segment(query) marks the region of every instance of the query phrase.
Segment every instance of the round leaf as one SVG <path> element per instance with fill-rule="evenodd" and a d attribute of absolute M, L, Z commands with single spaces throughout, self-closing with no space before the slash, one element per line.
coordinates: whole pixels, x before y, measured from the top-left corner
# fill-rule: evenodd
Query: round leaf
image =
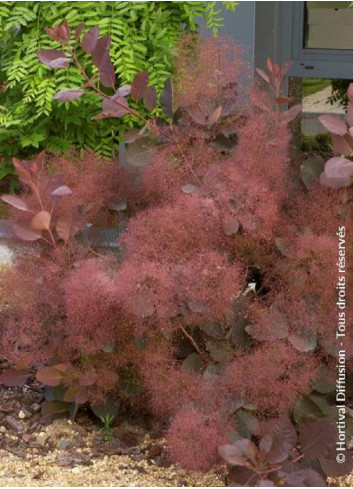
<path fill-rule="evenodd" d="M 2 384 L 8 387 L 16 386 L 20 386 L 24 384 L 28 378 L 30 373 L 26 370 L 8 369 L 7 368 L 0 376 L 0 384 Z"/>
<path fill-rule="evenodd" d="M 80 89 L 63 89 L 54 95 L 53 99 L 62 102 L 67 102 L 81 97 L 84 93 L 84 91 Z"/>
<path fill-rule="evenodd" d="M 1 196 L 1 199 L 5 202 L 9 204 L 17 209 L 24 211 L 28 211 L 29 210 L 27 204 L 20 198 L 14 195 L 6 195 L 8 194 Z"/>
<path fill-rule="evenodd" d="M 317 339 L 316 334 L 309 331 L 303 330 L 295 334 L 291 334 L 288 338 L 289 341 L 295 349 L 302 353 L 314 350 L 317 346 Z"/>
<path fill-rule="evenodd" d="M 340 118 L 341 117 L 331 114 L 326 114 L 319 116 L 319 120 L 322 125 L 330 132 L 334 134 L 342 136 L 346 134 L 347 132 L 347 125 L 345 121 Z"/>
<path fill-rule="evenodd" d="M 31 228 L 35 229 L 36 230 L 48 230 L 50 229 L 51 217 L 50 213 L 47 211 L 43 210 L 36 214 L 33 218 L 31 222 Z"/>
<path fill-rule="evenodd" d="M 56 368 L 51 366 L 47 367 L 43 367 L 38 370 L 36 374 L 36 379 L 45 385 L 52 387 L 55 387 L 60 385 L 63 379 L 63 372 L 62 372 Z"/>
<path fill-rule="evenodd" d="M 13 230 L 16 236 L 21 239 L 25 241 L 35 241 L 41 238 L 42 236 L 40 232 L 38 231 L 14 224 L 13 226 Z"/>
<path fill-rule="evenodd" d="M 64 185 L 55 189 L 51 194 L 53 196 L 62 196 L 71 195 L 72 193 L 72 191 L 68 186 Z"/>

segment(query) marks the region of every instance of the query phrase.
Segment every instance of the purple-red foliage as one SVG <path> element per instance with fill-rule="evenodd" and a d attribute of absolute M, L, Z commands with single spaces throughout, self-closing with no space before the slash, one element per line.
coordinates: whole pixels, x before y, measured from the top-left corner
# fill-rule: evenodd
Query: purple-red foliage
<path fill-rule="evenodd" d="M 171 359 L 162 364 L 150 365 L 149 360 L 144 369 L 146 373 L 145 380 L 145 384 L 148 390 L 150 400 L 149 404 L 154 414 L 165 419 L 176 414 L 180 408 L 189 403 L 200 399 L 200 384 L 203 382 L 201 376 L 186 370 L 181 370 L 179 366 L 171 364 Z"/>
<path fill-rule="evenodd" d="M 60 175 L 42 175 L 38 185 L 44 207 L 50 209 L 52 204 L 51 191 L 59 185 L 68 185 L 73 192 L 57 202 L 52 214 L 53 223 L 62 215 L 74 224 L 74 233 L 84 224 L 109 225 L 112 210 L 121 199 L 129 202 L 127 227 L 120 241 L 124 250 L 119 260 L 102 256 L 70 239 L 65 244 L 54 234 L 55 247 L 33 262 L 20 262 L 1 275 L 1 352 L 14 362 L 24 358 L 29 362 L 70 363 L 64 383 L 74 392 L 83 388 L 89 399 L 101 400 L 109 393 L 118 396 L 119 370 L 132 365 L 144 381 L 144 403 L 153 414 L 166 421 L 173 419 L 167 434 L 168 449 L 172 460 L 188 468 L 206 470 L 217 460 L 217 445 L 225 443 L 236 409 L 251 402 L 262 419 L 272 418 L 292 408 L 299 397 L 309 392 L 322 358 L 331 352 L 324 345 L 335 340 L 338 223 L 348 223 L 352 213 L 352 188 L 336 191 L 320 188 L 299 196 L 291 187 L 288 159 L 290 134 L 287 125 L 294 113 L 280 112 L 279 82 L 285 72 L 270 62 L 273 93 L 258 86 L 246 98 L 242 84 L 248 72 L 237 58 L 237 51 L 230 42 L 199 42 L 190 37 L 183 41 L 176 67 L 175 99 L 180 110 L 175 116 L 178 127 L 151 125 L 161 141 L 150 164 L 141 170 L 140 178 L 115 163 L 104 164 L 88 154 L 83 160 L 53 160 L 51 166 Z M 220 133 L 226 138 L 232 134 L 234 144 L 229 151 L 220 151 L 215 142 Z M 37 196 L 29 193 L 22 198 L 35 213 L 42 209 Z M 212 354 L 210 344 L 234 356 L 226 363 Z M 32 216 L 16 209 L 15 217 L 25 224 Z M 197 359 L 195 371 L 184 361 L 191 354 Z M 353 341 L 353 334 L 347 331 L 347 350 Z M 352 278 L 347 275 L 347 290 L 353 290 Z M 347 316 L 353 314 L 351 300 L 347 305 Z M 303 352 L 297 350 L 298 341 L 304 343 Z M 254 280 L 256 284 L 255 292 L 247 286 Z"/>
<path fill-rule="evenodd" d="M 175 285 L 170 267 L 159 263 L 149 262 L 136 263 L 132 260 L 127 259 L 119 268 L 116 275 L 114 284 L 115 290 L 115 298 L 116 302 L 121 304 L 123 310 L 134 318 L 135 329 L 136 333 L 144 331 L 145 333 L 144 319 L 153 317 L 152 321 L 148 322 L 156 325 L 162 324 L 168 319 L 177 315 L 178 311 L 178 304 Z"/>
<path fill-rule="evenodd" d="M 163 264 L 172 263 L 181 263 L 194 256 L 195 250 L 202 252 L 219 248 L 224 239 L 219 213 L 213 200 L 199 198 L 193 195 L 181 195 L 174 203 L 163 206 L 154 207 L 142 212 L 130 219 L 127 230 L 122 240 L 128 260 L 132 260 L 136 263 L 141 263 L 145 261 L 157 261 Z"/>
<path fill-rule="evenodd" d="M 310 382 L 316 377 L 319 366 L 319 361 L 309 354 L 304 355 L 282 341 L 267 343 L 247 354 L 233 360 L 227 369 L 222 380 L 219 385 L 218 395 L 223 396 L 227 399 L 242 399 L 246 402 L 254 404 L 258 410 L 267 416 L 272 417 L 293 407 L 299 396 L 310 391 Z"/>
<path fill-rule="evenodd" d="M 204 318 L 206 313 L 208 318 L 226 322 L 227 315 L 230 314 L 233 302 L 240 292 L 242 285 L 243 272 L 240 265 L 230 263 L 226 256 L 213 252 L 196 254 L 187 262 L 176 268 L 176 276 L 179 301 L 187 305 L 192 312 L 188 317 L 188 322 L 197 324 Z"/>
<path fill-rule="evenodd" d="M 183 467 L 187 469 L 205 471 L 211 468 L 219 459 L 217 448 L 223 443 L 227 443 L 227 436 L 230 426 L 217 412 L 210 415 L 206 415 L 191 407 L 181 410 L 174 418 L 168 430 L 166 437 L 168 453 L 173 461 L 178 463 Z"/>
<path fill-rule="evenodd" d="M 197 103 L 206 104 L 211 100 L 217 99 L 221 94 L 224 88 L 235 88 L 237 83 L 241 83 L 245 84 L 246 78 L 250 76 L 250 68 L 244 63 L 240 47 L 236 46 L 232 38 L 228 37 L 219 37 L 216 39 L 207 39 L 201 40 L 192 36 L 184 36 L 179 45 L 177 55 L 175 61 L 175 95 L 178 107 L 188 107 Z M 228 98 L 231 103 L 234 101 L 234 90 L 229 90 L 228 94 Z"/>
<path fill-rule="evenodd" d="M 66 340 L 73 348 L 86 354 L 95 353 L 109 344 L 114 338 L 117 333 L 117 327 L 121 325 L 120 321 L 121 311 L 115 297 L 115 284 L 114 279 L 107 269 L 107 263 L 101 263 L 97 260 L 85 260 L 82 264 L 78 264 L 77 269 L 70 272 L 63 285 L 64 290 L 65 304 L 67 323 Z"/>

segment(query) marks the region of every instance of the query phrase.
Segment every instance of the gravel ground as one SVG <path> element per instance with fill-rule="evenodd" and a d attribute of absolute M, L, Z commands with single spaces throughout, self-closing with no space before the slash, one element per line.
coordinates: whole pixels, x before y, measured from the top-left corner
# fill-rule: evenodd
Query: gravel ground
<path fill-rule="evenodd" d="M 122 487 L 126 486 L 131 487 L 183 487 L 187 486 L 196 487 L 219 487 L 224 486 L 224 478 L 212 472 L 204 474 L 182 470 L 173 466 L 166 468 L 154 465 L 145 460 L 135 461 L 127 456 L 105 456 L 100 459 L 94 459 L 90 465 L 80 465 L 72 467 L 61 467 L 56 464 L 57 458 L 62 456 L 63 452 L 55 450 L 44 456 L 33 455 L 28 453 L 25 459 L 1 452 L 0 471 L 0 487 L 28 487 L 33 486 L 38 487 L 47 486 L 52 487 L 75 486 Z"/>
<path fill-rule="evenodd" d="M 184 486 L 197 487 L 225 486 L 225 467 L 221 466 L 216 470 L 205 474 L 183 470 L 171 464 L 166 453 L 163 436 L 163 425 L 142 418 L 137 424 L 132 424 L 122 416 L 113 426 L 111 439 L 107 441 L 101 426 L 88 410 L 82 409 L 78 412 L 75 423 L 66 417 L 56 419 L 43 417 L 41 413 L 41 406 L 44 399 L 43 387 L 32 377 L 26 385 L 19 387 L 0 387 L 0 487 L 82 486 L 139 487 L 180 487 Z M 8 367 L 6 360 L 0 356 L 0 372 Z"/>

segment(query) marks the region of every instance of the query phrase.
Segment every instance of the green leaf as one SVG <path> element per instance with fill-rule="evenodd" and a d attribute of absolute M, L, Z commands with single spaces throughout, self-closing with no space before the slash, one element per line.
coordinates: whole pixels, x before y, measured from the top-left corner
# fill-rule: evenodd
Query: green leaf
<path fill-rule="evenodd" d="M 199 373 L 202 371 L 203 367 L 203 363 L 201 357 L 196 353 L 192 353 L 186 357 L 182 364 L 182 368 L 188 370 L 190 370 L 194 372 Z"/>
<path fill-rule="evenodd" d="M 249 438 L 257 433 L 259 427 L 259 423 L 257 419 L 247 410 L 243 408 L 239 408 L 236 412 L 235 416 L 237 428 L 237 430 L 241 438 Z"/>
<path fill-rule="evenodd" d="M 313 416 L 318 418 L 330 416 L 330 406 L 326 398 L 317 394 L 311 393 L 313 394 L 301 396 L 294 407 L 293 412 L 293 416 L 296 423 L 299 424 L 301 420 L 309 416 Z"/>
<path fill-rule="evenodd" d="M 69 403 L 62 401 L 52 401 L 44 403 L 41 412 L 43 416 L 50 416 L 69 412 L 71 407 L 71 403 Z"/>
<path fill-rule="evenodd" d="M 210 354 L 212 358 L 216 361 L 220 363 L 228 363 L 234 358 L 234 352 L 228 340 L 208 340 L 206 343 L 206 347 Z"/>
<path fill-rule="evenodd" d="M 120 410 L 120 404 L 115 400 L 111 398 L 109 398 L 103 403 L 99 403 L 91 404 L 91 409 L 94 414 L 100 419 L 102 419 L 108 416 L 115 418 L 118 414 Z"/>
<path fill-rule="evenodd" d="M 202 331 L 212 338 L 217 339 L 221 339 L 225 337 L 226 331 L 223 325 L 222 324 L 215 321 L 210 321 L 202 323 L 199 326 Z"/>

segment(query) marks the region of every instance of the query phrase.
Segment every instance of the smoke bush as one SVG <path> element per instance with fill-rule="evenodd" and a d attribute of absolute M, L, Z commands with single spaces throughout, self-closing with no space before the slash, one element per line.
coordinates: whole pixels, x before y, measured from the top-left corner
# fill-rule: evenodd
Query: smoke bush
<path fill-rule="evenodd" d="M 3 196 L 14 209 L 15 228 L 21 238 L 42 243 L 42 251 L 36 259 L 22 260 L 1 274 L 1 352 L 14 362 L 26 360 L 30 365 L 45 361 L 52 367 L 66 393 L 65 401 L 81 404 L 111 399 L 138 404 L 165 422 L 169 457 L 188 468 L 206 470 L 218 460 L 217 446 L 225 442 L 234 430 L 239 438 L 257 436 L 257 422 L 294 410 L 294 420 L 316 402 L 326 417 L 330 416 L 329 393 L 315 384 L 323 366 L 331 372 L 336 353 L 330 347 L 335 335 L 337 227 L 350 221 L 352 210 L 352 188 L 299 190 L 291 183 L 288 153 L 290 138 L 288 124 L 299 111 L 298 105 L 281 111 L 289 100 L 281 96 L 281 88 L 288 66 L 280 67 L 269 59 L 267 72 L 258 70 L 262 81 L 246 88 L 248 70 L 240 61 L 236 47 L 229 41 L 204 41 L 188 38 L 182 41 L 174 88 L 167 84 L 160 101 L 172 123 L 148 122 L 127 148 L 126 159 L 139 157 L 137 169 L 124 164 L 103 164 L 90 155 L 79 159 L 17 163 L 18 173 L 28 190 L 22 197 Z M 117 255 L 104 253 L 85 242 L 85 231 L 89 225 L 121 225 L 126 223 Z M 353 334 L 347 331 L 347 355 L 353 342 Z M 147 135 L 150 129 L 157 141 L 156 146 Z M 352 278 L 347 276 L 347 287 L 353 290 Z M 148 146 L 146 151 L 141 150 L 141 140 Z M 347 261 L 353 252 L 347 246 Z M 346 312 L 353 313 L 351 300 Z"/>

